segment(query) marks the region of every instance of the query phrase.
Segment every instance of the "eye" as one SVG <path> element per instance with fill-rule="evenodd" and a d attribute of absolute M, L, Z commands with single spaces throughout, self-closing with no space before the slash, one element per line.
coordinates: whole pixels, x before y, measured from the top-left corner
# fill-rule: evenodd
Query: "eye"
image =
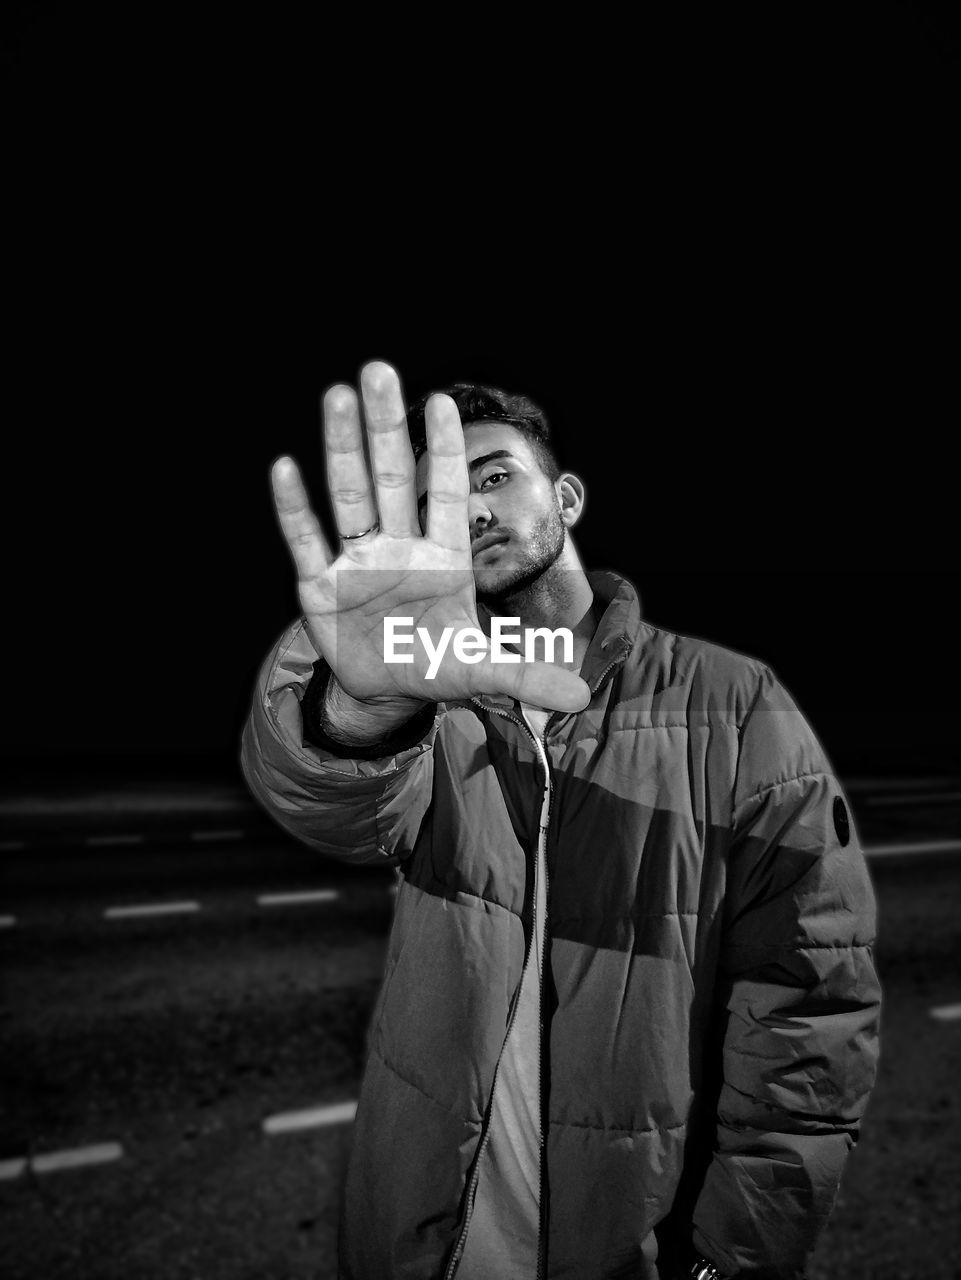
<path fill-rule="evenodd" d="M 485 476 L 478 487 L 483 490 L 488 486 L 488 481 L 496 481 L 506 479 L 508 475 L 507 471 L 499 470 L 501 471 L 492 472 Z"/>

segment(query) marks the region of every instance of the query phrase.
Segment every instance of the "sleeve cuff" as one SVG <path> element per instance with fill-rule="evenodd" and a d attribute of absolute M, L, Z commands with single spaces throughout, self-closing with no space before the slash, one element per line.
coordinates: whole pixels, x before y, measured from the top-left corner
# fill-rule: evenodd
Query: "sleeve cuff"
<path fill-rule="evenodd" d="M 361 746 L 349 746 L 328 736 L 321 726 L 320 716 L 326 690 L 332 670 L 322 657 L 313 663 L 313 674 L 305 688 L 301 703 L 304 742 L 344 759 L 374 760 L 395 755 L 419 744 L 429 732 L 435 722 L 437 703 L 428 703 L 396 730 L 378 741 Z"/>

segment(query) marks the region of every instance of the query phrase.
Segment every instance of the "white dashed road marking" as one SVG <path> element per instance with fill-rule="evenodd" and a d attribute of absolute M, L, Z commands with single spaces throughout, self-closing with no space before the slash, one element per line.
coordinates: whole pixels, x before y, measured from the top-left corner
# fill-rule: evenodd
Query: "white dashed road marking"
<path fill-rule="evenodd" d="M 21 840 L 6 840 L 0 842 L 0 851 L 9 852 L 21 850 L 27 847 L 25 841 Z"/>
<path fill-rule="evenodd" d="M 35 1156 L 31 1158 L 30 1163 L 32 1171 L 39 1174 L 106 1163 L 123 1158 L 123 1148 L 117 1143 L 104 1143 L 87 1147 Z"/>
<path fill-rule="evenodd" d="M 314 890 L 260 895 L 257 899 L 258 905 L 266 907 L 277 906 L 294 905 L 305 903 L 335 901 L 340 897 L 337 890 Z"/>
<path fill-rule="evenodd" d="M 864 851 L 867 858 L 874 858 L 910 854 L 961 852 L 961 840 L 930 840 L 906 843 L 879 844 L 865 847 Z"/>
<path fill-rule="evenodd" d="M 209 842 L 235 840 L 243 839 L 245 832 L 241 829 L 225 829 L 223 830 L 213 830 L 197 831 L 189 833 L 189 840 L 196 842 Z"/>
<path fill-rule="evenodd" d="M 196 912 L 200 910 L 199 904 L 195 902 L 173 902 L 175 903 L 147 904 L 113 907 L 105 910 L 104 917 L 108 919 L 120 919 Z"/>
<path fill-rule="evenodd" d="M 869 845 L 863 847 L 867 860 L 925 854 L 961 854 L 961 840 L 944 838 Z M 201 912 L 201 905 L 193 900 L 163 903 L 146 903 L 109 907 L 102 912 L 105 919 L 113 920 L 158 917 Z M 259 894 L 256 899 L 258 907 L 267 908 L 334 902 L 340 899 L 340 892 L 334 888 Z M 103 836 L 89 838 L 88 843 L 110 844 L 141 843 L 143 836 Z M 199 840 L 233 838 L 240 833 L 232 831 L 192 833 L 191 838 Z M 17 918 L 13 915 L 0 915 L 0 930 L 16 928 Z M 397 896 L 399 884 L 395 883 L 385 887 L 385 892 L 391 897 Z"/>
<path fill-rule="evenodd" d="M 69 1150 L 0 1161 L 0 1180 L 13 1180 L 22 1175 L 28 1167 L 36 1174 L 42 1174 L 108 1163 L 123 1158 L 123 1147 L 115 1143 L 105 1143 Z"/>
<path fill-rule="evenodd" d="M 271 1135 L 309 1129 L 353 1121 L 356 1113 L 357 1101 L 342 1103 L 295 1112 L 283 1113 L 267 1118 L 263 1123 L 264 1132 Z"/>
<path fill-rule="evenodd" d="M 946 1021 L 958 1020 L 961 1019 L 961 1004 L 955 1004 L 953 1005 L 941 1006 L 930 1009 L 930 1015 L 937 1020 Z"/>

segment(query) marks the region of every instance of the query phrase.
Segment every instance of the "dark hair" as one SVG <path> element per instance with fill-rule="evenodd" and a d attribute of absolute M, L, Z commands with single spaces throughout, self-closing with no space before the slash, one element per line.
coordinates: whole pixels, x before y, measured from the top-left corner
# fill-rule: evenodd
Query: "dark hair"
<path fill-rule="evenodd" d="M 477 422 L 501 422 L 514 427 L 525 436 L 541 469 L 552 483 L 561 475 L 561 469 L 550 442 L 550 427 L 544 411 L 527 396 L 509 393 L 494 387 L 470 383 L 456 383 L 438 390 L 450 396 L 457 406 L 464 427 Z M 407 409 L 408 428 L 415 455 L 418 460 L 427 449 L 425 411 L 427 402 L 437 391 L 432 391 L 422 397 Z"/>

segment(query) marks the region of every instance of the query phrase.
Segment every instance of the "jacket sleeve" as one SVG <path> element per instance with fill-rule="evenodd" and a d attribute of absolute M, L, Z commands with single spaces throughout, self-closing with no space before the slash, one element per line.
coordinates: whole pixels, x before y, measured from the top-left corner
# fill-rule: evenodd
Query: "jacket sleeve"
<path fill-rule="evenodd" d="M 300 704 L 317 666 L 324 667 L 301 619 L 284 633 L 260 671 L 250 712 L 241 737 L 241 768 L 251 792 L 282 828 L 301 841 L 327 855 L 356 864 L 396 865 L 410 855 L 431 800 L 433 748 L 438 722 L 434 717 L 421 740 L 410 745 L 410 733 L 402 733 L 384 742 L 382 755 L 375 759 L 353 759 L 311 742 L 305 734 Z"/>
<path fill-rule="evenodd" d="M 721 1074 L 714 1153 L 694 1213 L 694 1245 L 724 1272 L 770 1280 L 801 1280 L 808 1258 L 832 1210 L 845 1162 L 854 1143 L 877 1068 L 880 990 L 873 963 L 875 902 L 862 851 L 842 791 L 816 738 L 785 690 L 766 669 L 741 731 L 717 994 L 723 1028 Z"/>

